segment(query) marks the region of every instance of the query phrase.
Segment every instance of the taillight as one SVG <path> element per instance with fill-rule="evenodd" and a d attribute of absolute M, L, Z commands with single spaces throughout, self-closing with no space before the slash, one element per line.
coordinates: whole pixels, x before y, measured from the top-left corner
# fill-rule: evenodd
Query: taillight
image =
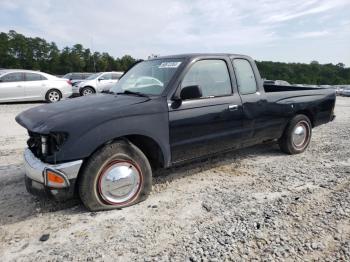
<path fill-rule="evenodd" d="M 67 80 L 67 83 L 72 86 L 72 82 L 69 80 Z"/>

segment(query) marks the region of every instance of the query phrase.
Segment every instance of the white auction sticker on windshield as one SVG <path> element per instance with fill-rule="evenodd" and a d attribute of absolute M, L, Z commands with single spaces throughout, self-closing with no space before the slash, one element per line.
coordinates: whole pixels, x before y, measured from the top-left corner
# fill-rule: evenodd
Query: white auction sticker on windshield
<path fill-rule="evenodd" d="M 164 62 L 160 64 L 158 68 L 176 68 L 182 63 L 180 62 Z"/>

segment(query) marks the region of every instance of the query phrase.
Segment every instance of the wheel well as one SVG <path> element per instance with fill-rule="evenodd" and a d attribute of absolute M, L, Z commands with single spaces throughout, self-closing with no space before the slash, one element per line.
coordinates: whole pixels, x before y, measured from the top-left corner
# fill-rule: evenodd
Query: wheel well
<path fill-rule="evenodd" d="M 312 127 L 314 127 L 314 117 L 311 111 L 307 110 L 304 110 L 296 112 L 297 116 L 298 114 L 302 114 L 308 117 L 310 120 Z"/>
<path fill-rule="evenodd" d="M 146 136 L 140 135 L 129 135 L 124 137 L 140 149 L 145 155 L 149 161 L 151 165 L 152 169 L 156 169 L 160 168 L 164 166 L 164 158 L 163 153 L 158 143 L 151 138 Z"/>
<path fill-rule="evenodd" d="M 80 169 L 77 179 L 77 182 L 79 179 L 82 171 L 85 167 L 87 161 L 85 161 L 98 150 L 104 146 L 117 140 L 124 140 L 128 141 L 132 143 L 136 146 L 143 152 L 150 163 L 152 170 L 155 170 L 161 168 L 165 166 L 165 163 L 163 153 L 158 143 L 151 138 L 146 136 L 140 135 L 129 135 L 127 136 L 119 137 L 109 141 L 101 145 L 93 151 L 89 157 L 87 157 Z M 75 185 L 75 192 L 78 192 L 78 185 L 79 181 Z"/>

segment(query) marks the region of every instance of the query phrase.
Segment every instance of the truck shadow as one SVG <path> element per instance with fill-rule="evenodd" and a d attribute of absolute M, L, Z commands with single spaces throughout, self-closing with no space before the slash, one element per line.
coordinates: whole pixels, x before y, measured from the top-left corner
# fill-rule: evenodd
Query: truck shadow
<path fill-rule="evenodd" d="M 230 151 L 225 153 L 216 154 L 215 156 L 208 157 L 197 160 L 187 162 L 181 165 L 177 166 L 167 169 L 163 169 L 156 171 L 154 175 L 157 184 L 162 183 L 167 183 L 171 180 L 177 180 L 187 176 L 190 176 L 194 174 L 192 171 L 197 170 L 197 172 L 204 172 L 208 170 L 214 169 L 224 165 L 233 164 L 233 163 L 239 165 L 240 161 L 249 158 L 253 160 L 257 157 L 285 155 L 286 154 L 282 153 L 275 142 L 268 142 L 263 144 L 257 145 L 251 147 L 235 150 Z"/>
<path fill-rule="evenodd" d="M 31 195 L 26 191 L 23 177 L 25 173 L 21 164 L 16 165 L 0 166 L 0 225 L 7 225 L 31 219 L 47 213 L 58 212 L 62 212 L 66 215 L 85 213 L 89 213 L 78 198 L 63 202 L 58 202 L 51 199 L 43 198 L 39 198 Z M 155 178 L 153 181 L 153 186 L 159 185 L 182 179 L 189 176 L 225 165 L 234 163 L 239 164 L 242 159 L 253 159 L 257 157 L 266 157 L 279 155 L 283 155 L 276 145 L 269 143 L 216 155 L 215 157 L 206 158 L 194 161 L 178 166 L 154 172 Z"/>
<path fill-rule="evenodd" d="M 31 104 L 35 105 L 37 104 L 38 105 L 48 103 L 44 101 L 15 101 L 13 102 L 4 102 L 0 103 L 0 105 L 28 105 L 26 104 L 31 105 Z"/>

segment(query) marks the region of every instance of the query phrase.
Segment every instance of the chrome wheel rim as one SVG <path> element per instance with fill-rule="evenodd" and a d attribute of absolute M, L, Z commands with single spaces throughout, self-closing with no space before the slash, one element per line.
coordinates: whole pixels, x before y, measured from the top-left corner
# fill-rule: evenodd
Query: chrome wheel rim
<path fill-rule="evenodd" d="M 89 95 L 93 94 L 92 90 L 89 88 L 87 88 L 83 90 L 83 96 Z"/>
<path fill-rule="evenodd" d="M 292 137 L 292 141 L 295 147 L 299 148 L 303 148 L 307 143 L 310 135 L 310 131 L 309 124 L 305 121 L 299 121 L 295 127 L 294 126 Z"/>
<path fill-rule="evenodd" d="M 58 92 L 56 91 L 52 91 L 48 94 L 50 95 L 48 96 L 50 101 L 52 102 L 56 102 L 60 100 L 60 96 Z"/>
<path fill-rule="evenodd" d="M 100 195 L 107 203 L 115 205 L 122 204 L 129 202 L 135 198 L 139 193 L 142 182 L 142 178 L 140 170 L 137 166 L 130 161 L 126 161 L 114 161 L 104 167 L 100 174 L 98 184 L 98 188 Z"/>

